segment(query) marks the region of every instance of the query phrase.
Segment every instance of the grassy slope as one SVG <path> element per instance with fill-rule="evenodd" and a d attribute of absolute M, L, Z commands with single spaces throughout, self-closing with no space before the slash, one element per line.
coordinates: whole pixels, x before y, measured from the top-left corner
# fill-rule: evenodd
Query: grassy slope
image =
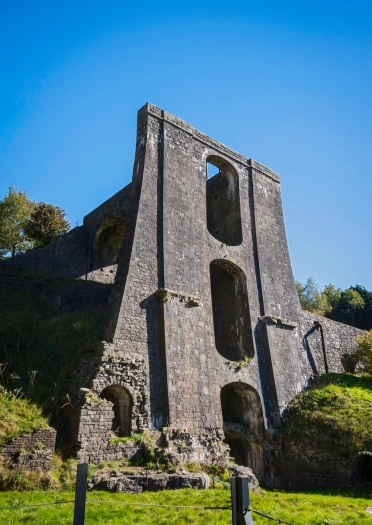
<path fill-rule="evenodd" d="M 24 433 L 29 433 L 36 427 L 47 427 L 48 425 L 46 419 L 42 416 L 41 411 L 35 404 L 25 399 L 19 399 L 13 394 L 4 390 L 0 392 L 0 447 L 8 441 Z"/>
<path fill-rule="evenodd" d="M 150 525 L 167 524 L 185 524 L 206 525 L 212 523 L 227 525 L 231 523 L 231 510 L 175 509 L 156 507 L 146 507 L 100 503 L 89 503 L 89 500 L 101 500 L 117 502 L 131 502 L 173 505 L 193 505 L 210 507 L 230 505 L 230 495 L 228 490 L 218 490 L 198 491 L 190 489 L 175 491 L 167 491 L 158 493 L 130 494 L 111 494 L 99 492 L 89 493 L 86 514 L 86 524 L 119 525 L 124 523 Z M 372 504 L 368 499 L 349 496 L 337 496 L 314 494 L 289 494 L 265 491 L 251 494 L 251 507 L 297 525 L 363 525 L 372 524 L 372 517 L 364 509 Z M 72 523 L 73 503 L 48 507 L 1 510 L 1 523 L 34 524 L 42 525 L 49 524 Z M 13 492 L 0 494 L 0 507 L 43 503 L 57 501 L 74 500 L 73 493 L 21 493 Z M 254 522 L 258 525 L 273 523 L 265 518 L 255 515 Z"/>
<path fill-rule="evenodd" d="M 359 452 L 365 450 L 372 450 L 372 376 L 359 377 L 348 374 L 334 374 L 322 375 L 317 382 L 297 396 L 289 405 L 284 416 L 284 424 L 281 431 L 292 453 L 297 442 L 314 449 L 317 457 L 323 453 L 325 460 L 340 457 L 351 459 Z"/>
<path fill-rule="evenodd" d="M 52 416 L 68 401 L 68 397 L 71 393 L 68 389 L 68 382 L 80 358 L 79 350 L 83 347 L 99 340 L 104 314 L 102 309 L 97 308 L 60 315 L 48 302 L 48 294 L 61 294 L 67 285 L 76 281 L 22 268 L 13 268 L 0 264 L 0 298 L 1 312 L 0 335 L 0 362 L 7 365 L 0 375 L 0 383 L 10 391 L 20 391 L 27 398 L 41 408 L 44 416 L 52 417 L 51 423 L 55 425 L 59 423 Z M 98 283 L 91 283 L 94 287 Z"/>

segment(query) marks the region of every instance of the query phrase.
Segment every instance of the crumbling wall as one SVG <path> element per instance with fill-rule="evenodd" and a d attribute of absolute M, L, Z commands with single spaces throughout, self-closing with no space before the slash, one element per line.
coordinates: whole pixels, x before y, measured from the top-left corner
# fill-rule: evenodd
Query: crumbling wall
<path fill-rule="evenodd" d="M 36 428 L 32 434 L 24 434 L 16 438 L 1 450 L 0 454 L 4 462 L 9 464 L 14 467 L 29 470 L 47 470 L 50 468 L 55 449 L 56 433 L 55 429 L 51 428 Z"/>

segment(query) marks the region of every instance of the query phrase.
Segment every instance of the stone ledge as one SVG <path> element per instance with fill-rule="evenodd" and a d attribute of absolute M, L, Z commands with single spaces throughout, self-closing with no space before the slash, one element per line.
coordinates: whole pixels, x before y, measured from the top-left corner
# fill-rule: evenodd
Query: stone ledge
<path fill-rule="evenodd" d="M 177 298 L 181 300 L 181 302 L 185 302 L 188 306 L 203 306 L 200 298 L 194 295 L 168 289 L 158 289 L 154 294 L 157 299 L 162 302 L 168 302 L 172 298 Z"/>
<path fill-rule="evenodd" d="M 276 325 L 286 327 L 293 329 L 297 327 L 298 325 L 296 322 L 291 320 L 272 315 L 265 315 L 267 316 L 262 316 L 258 318 L 260 322 L 261 322 L 267 325 Z"/>

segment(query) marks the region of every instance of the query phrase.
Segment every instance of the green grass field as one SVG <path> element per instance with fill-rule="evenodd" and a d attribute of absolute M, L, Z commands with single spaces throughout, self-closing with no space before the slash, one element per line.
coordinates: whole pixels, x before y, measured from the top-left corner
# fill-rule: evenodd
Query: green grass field
<path fill-rule="evenodd" d="M 198 491 L 185 488 L 185 490 L 138 494 L 112 494 L 105 492 L 90 492 L 87 497 L 86 524 L 114 525 L 197 524 L 195 525 L 231 524 L 231 510 L 192 509 L 142 506 L 117 504 L 123 502 L 162 505 L 191 505 L 207 507 L 230 506 L 230 495 L 228 490 L 214 490 Z M 363 525 L 372 524 L 372 517 L 364 508 L 372 506 L 372 499 L 355 495 L 333 495 L 286 493 L 271 491 L 251 494 L 251 507 L 296 525 Z M 17 506 L 74 500 L 74 493 L 32 492 L 27 493 L 11 492 L 0 493 L 0 525 L 28 524 L 49 525 L 72 524 L 73 516 L 73 503 L 33 508 L 17 508 Z M 258 525 L 269 524 L 274 522 L 259 516 L 254 516 L 254 522 Z M 90 500 L 103 500 L 108 503 L 94 503 Z M 10 510 L 1 509 L 7 506 L 13 506 Z M 112 504 L 107 502 L 117 502 Z"/>

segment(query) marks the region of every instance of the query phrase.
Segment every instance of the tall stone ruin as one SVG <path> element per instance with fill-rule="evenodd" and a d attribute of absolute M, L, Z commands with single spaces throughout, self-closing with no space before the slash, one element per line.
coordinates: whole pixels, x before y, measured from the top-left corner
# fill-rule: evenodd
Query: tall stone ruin
<path fill-rule="evenodd" d="M 230 149 L 165 111 L 148 103 L 138 111 L 137 136 L 132 182 L 84 218 L 84 223 L 53 245 L 19 257 L 18 263 L 69 276 L 112 284 L 102 342 L 94 347 L 78 373 L 82 407 L 79 420 L 78 443 L 80 459 L 96 462 L 120 457 L 121 449 L 111 445 L 112 435 L 127 436 L 134 432 L 161 430 L 165 447 L 176 449 L 189 461 L 212 462 L 218 452 L 233 456 L 237 463 L 251 467 L 261 482 L 274 486 L 275 433 L 280 424 L 281 413 L 290 400 L 305 387 L 313 374 L 325 371 L 320 334 L 312 327 L 317 316 L 301 310 L 290 263 L 283 216 L 279 175 L 269 168 Z M 355 336 L 355 329 L 323 319 L 329 369 L 342 372 L 341 351 Z"/>

